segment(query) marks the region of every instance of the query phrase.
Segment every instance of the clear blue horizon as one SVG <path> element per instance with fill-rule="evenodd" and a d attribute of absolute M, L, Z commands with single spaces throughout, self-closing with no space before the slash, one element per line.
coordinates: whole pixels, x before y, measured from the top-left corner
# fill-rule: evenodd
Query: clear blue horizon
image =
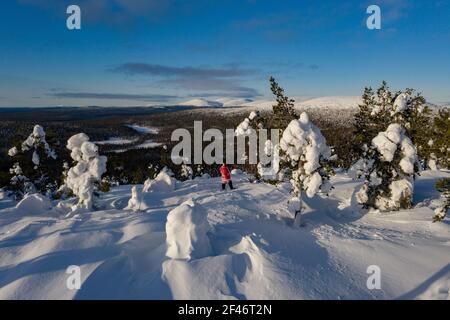
<path fill-rule="evenodd" d="M 143 0 L 79 1 L 51 0 L 15 0 L 2 3 L 0 9 L 0 107 L 79 106 L 93 105 L 104 106 L 130 106 L 173 103 L 199 97 L 213 99 L 221 97 L 259 99 L 270 99 L 268 79 L 273 74 L 289 96 L 310 98 L 325 96 L 360 96 L 365 86 L 376 87 L 385 79 L 394 91 L 410 87 L 422 92 L 429 102 L 440 104 L 450 104 L 450 3 L 446 1 L 383 0 L 377 1 L 295 1 L 233 0 L 217 1 Z M 366 28 L 367 6 L 377 4 L 381 7 L 382 30 L 370 30 Z M 76 3 L 81 9 L 81 30 L 67 30 L 66 25 L 66 7 Z"/>

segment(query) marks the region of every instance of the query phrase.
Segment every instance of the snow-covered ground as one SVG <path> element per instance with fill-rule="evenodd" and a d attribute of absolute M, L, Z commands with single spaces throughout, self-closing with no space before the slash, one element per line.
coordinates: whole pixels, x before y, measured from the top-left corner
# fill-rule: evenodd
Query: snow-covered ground
<path fill-rule="evenodd" d="M 128 139 L 116 137 L 111 137 L 111 138 L 101 141 L 95 141 L 94 143 L 98 145 L 125 145 L 134 143 L 138 140 L 136 139 Z"/>
<path fill-rule="evenodd" d="M 121 153 L 125 152 L 129 150 L 138 149 L 150 149 L 155 148 L 162 145 L 162 143 L 159 143 L 152 140 L 147 140 L 142 143 L 134 146 L 123 149 L 119 149 L 111 151 L 112 152 L 117 153 Z"/>
<path fill-rule="evenodd" d="M 143 126 L 136 124 L 131 124 L 126 126 L 134 130 L 139 133 L 144 134 L 157 134 L 159 133 L 159 129 L 154 127 Z"/>
<path fill-rule="evenodd" d="M 245 175 L 234 175 L 235 191 L 220 191 L 220 178 L 203 178 L 177 183 L 176 191 L 143 193 L 144 211 L 139 212 L 126 210 L 133 186 L 119 186 L 100 196 L 98 211 L 65 218 L 55 209 L 37 214 L 27 206 L 16 208 L 16 203 L 0 195 L 0 299 L 92 299 L 96 298 L 131 299 L 411 299 L 450 299 L 450 225 L 448 217 L 443 223 L 432 223 L 433 209 L 437 204 L 438 195 L 433 186 L 437 177 L 450 176 L 449 172 L 423 172 L 416 182 L 415 205 L 414 209 L 382 214 L 373 212 L 364 213 L 355 205 L 354 194 L 360 184 L 339 173 L 332 180 L 335 188 L 328 197 L 317 196 L 306 201 L 301 228 L 294 228 L 287 209 L 290 185 L 275 186 L 263 183 L 250 183 Z M 190 260 L 167 258 L 166 230 L 170 230 L 169 246 L 174 246 L 173 231 L 183 227 L 173 222 L 173 216 L 186 214 L 189 210 L 205 214 L 210 227 L 204 225 L 195 232 L 208 232 L 202 241 L 209 241 L 209 248 L 203 247 L 201 256 L 192 256 Z M 71 265 L 81 266 L 81 290 L 69 290 L 66 286 L 66 268 Z M 369 265 L 378 265 L 381 271 L 381 290 L 369 290 L 365 284 L 369 276 L 366 272 Z M 166 226 L 168 214 L 172 210 L 171 224 Z M 174 258 L 173 247 L 168 255 Z"/>

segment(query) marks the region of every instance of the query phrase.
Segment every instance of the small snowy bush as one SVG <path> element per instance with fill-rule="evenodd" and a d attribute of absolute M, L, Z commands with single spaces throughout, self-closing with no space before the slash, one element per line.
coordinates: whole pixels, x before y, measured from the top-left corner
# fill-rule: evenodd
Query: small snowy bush
<path fill-rule="evenodd" d="M 182 178 L 189 180 L 193 179 L 194 173 L 193 168 L 185 164 L 182 164 L 181 168 L 181 172 L 180 174 Z"/>
<path fill-rule="evenodd" d="M 433 222 L 436 222 L 443 221 L 445 217 L 450 209 L 450 178 L 443 178 L 445 179 L 440 179 L 436 184 L 436 189 L 440 192 L 441 192 L 442 203 L 435 211 L 435 215 L 433 218 Z"/>
<path fill-rule="evenodd" d="M 146 192 L 170 192 L 175 190 L 175 184 L 176 184 L 175 180 L 171 176 L 171 171 L 166 168 L 164 168 L 156 177 L 154 180 L 148 179 L 145 181 L 143 191 Z"/>
<path fill-rule="evenodd" d="M 19 145 L 15 146 L 8 150 L 8 155 L 17 161 L 14 166 L 10 171 L 12 177 L 9 190 L 13 192 L 15 198 L 20 199 L 26 194 L 32 192 L 39 192 L 43 194 L 47 194 L 51 196 L 56 189 L 54 164 L 53 162 L 57 157 L 55 152 L 49 145 L 46 139 L 46 134 L 43 128 L 39 125 L 35 125 L 31 134 Z"/>
<path fill-rule="evenodd" d="M 106 167 L 107 157 L 98 155 L 98 148 L 94 143 L 89 142 L 89 138 L 84 132 L 70 137 L 67 143 L 67 147 L 71 152 L 71 157 L 76 164 L 68 170 L 66 182 L 67 187 L 71 189 L 75 196 L 77 196 L 79 200 L 77 205 L 72 208 L 73 211 L 82 210 L 91 210 L 93 205 L 94 185 L 100 183 L 102 175 L 106 172 Z"/>
<path fill-rule="evenodd" d="M 170 211 L 167 217 L 166 230 L 166 239 L 167 247 L 166 256 L 173 259 L 185 259 L 189 260 L 193 258 L 200 258 L 208 255 L 211 251 L 210 242 L 207 233 L 211 228 L 207 220 L 207 212 L 201 206 L 190 199 L 174 209 Z"/>
<path fill-rule="evenodd" d="M 14 198 L 18 200 L 22 199 L 24 195 L 34 193 L 36 192 L 36 188 L 34 184 L 24 175 L 19 163 L 15 163 L 11 169 L 10 168 L 10 173 L 12 177 L 10 181 L 9 191 L 11 191 Z"/>
<path fill-rule="evenodd" d="M 366 149 L 364 156 L 353 165 L 349 172 L 353 178 L 364 177 L 365 182 L 356 195 L 356 200 L 365 207 L 372 207 L 383 211 L 398 210 L 402 208 L 410 208 L 412 204 L 415 174 L 418 170 L 418 160 L 416 149 L 403 126 L 397 123 L 389 125 L 386 131 L 380 133 L 373 139 L 370 147 Z"/>
<path fill-rule="evenodd" d="M 136 186 L 132 186 L 132 195 L 125 210 L 139 211 L 149 209 L 143 200 L 142 193 Z"/>
<path fill-rule="evenodd" d="M 445 108 L 440 110 L 437 114 L 434 119 L 433 126 L 433 137 L 431 146 L 431 150 L 433 154 L 433 159 L 436 165 L 436 169 L 441 168 L 450 168 L 450 108 Z"/>

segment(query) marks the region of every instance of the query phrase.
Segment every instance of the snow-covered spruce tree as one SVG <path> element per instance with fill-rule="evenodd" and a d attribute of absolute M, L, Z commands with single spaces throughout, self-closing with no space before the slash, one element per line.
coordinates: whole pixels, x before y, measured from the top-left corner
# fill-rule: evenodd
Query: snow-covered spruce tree
<path fill-rule="evenodd" d="M 12 193 L 12 195 L 15 200 L 19 200 L 23 198 L 27 194 L 35 193 L 36 189 L 35 185 L 24 175 L 19 163 L 15 163 L 11 169 L 10 168 L 10 173 L 12 176 L 10 181 L 10 185 L 7 187 L 8 191 Z"/>
<path fill-rule="evenodd" d="M 17 166 L 20 167 L 21 174 L 16 176 L 14 167 L 10 171 L 13 175 L 10 188 L 14 194 L 15 197 L 20 199 L 24 194 L 31 192 L 39 192 L 51 196 L 56 189 L 56 183 L 57 177 L 55 174 L 55 161 L 57 157 L 55 152 L 49 145 L 46 139 L 46 135 L 44 129 L 39 125 L 35 125 L 31 134 L 19 145 L 15 146 L 8 151 L 8 155 L 17 161 Z M 27 181 L 23 183 L 18 180 Z"/>
<path fill-rule="evenodd" d="M 405 129 L 408 135 L 417 149 L 417 153 L 422 166 L 424 168 L 428 167 L 428 162 L 433 158 L 431 154 L 432 144 L 429 139 L 432 135 L 432 123 L 431 112 L 429 108 L 426 104 L 425 98 L 419 93 L 416 93 L 415 90 L 409 88 L 397 94 L 394 100 L 391 115 L 393 119 L 393 122 L 401 124 Z"/>
<path fill-rule="evenodd" d="M 418 159 L 416 149 L 403 126 L 395 123 L 388 126 L 387 130 L 379 133 L 372 141 L 370 146 L 365 150 L 362 158 L 351 167 L 349 174 L 355 178 L 363 176 L 366 181 L 356 195 L 356 200 L 366 208 L 370 207 L 384 211 L 389 211 L 410 208 L 412 204 L 415 174 L 418 172 Z"/>
<path fill-rule="evenodd" d="M 332 188 L 329 182 L 329 177 L 332 172 L 332 168 L 327 163 L 331 156 L 331 150 L 327 145 L 324 137 L 318 127 L 311 123 L 307 114 L 303 112 L 298 120 L 292 120 L 284 131 L 280 142 L 281 156 L 282 160 L 280 167 L 288 167 L 291 172 L 291 183 L 293 187 L 294 196 L 289 203 L 289 209 L 295 216 L 294 225 L 299 227 L 302 205 L 302 191 L 305 191 L 306 195 L 311 199 L 318 191 L 327 192 Z"/>
<path fill-rule="evenodd" d="M 355 128 L 354 137 L 354 160 L 361 158 L 371 144 L 372 139 L 380 132 L 385 131 L 390 123 L 399 123 L 405 128 L 408 136 L 412 141 L 416 145 L 419 157 L 425 166 L 430 158 L 430 141 L 431 113 L 422 95 L 416 92 L 412 89 L 408 89 L 395 93 L 391 92 L 386 82 L 384 80 L 379 89 L 375 92 L 370 88 L 365 88 L 362 98 L 363 101 L 354 117 L 354 124 Z"/>
<path fill-rule="evenodd" d="M 435 211 L 435 215 L 433 218 L 433 222 L 438 222 L 443 220 L 447 214 L 450 209 L 450 178 L 445 178 L 437 181 L 436 185 L 436 189 L 440 192 L 441 192 L 442 203 Z"/>
<path fill-rule="evenodd" d="M 354 115 L 355 135 L 354 145 L 356 149 L 357 158 L 361 156 L 365 148 L 370 145 L 371 141 L 379 132 L 384 131 L 389 123 L 391 123 L 391 115 L 393 96 L 386 83 L 384 80 L 380 87 L 375 93 L 372 88 L 366 87 L 362 96 L 362 103 L 358 107 L 358 112 Z"/>
<path fill-rule="evenodd" d="M 450 108 L 446 108 L 440 110 L 434 118 L 433 123 L 433 130 L 431 148 L 431 152 L 432 156 L 435 160 L 438 167 L 445 168 L 450 168 Z"/>
<path fill-rule="evenodd" d="M 106 167 L 107 157 L 98 155 L 98 148 L 94 143 L 89 142 L 89 138 L 84 132 L 70 137 L 67 143 L 67 147 L 71 152 L 71 157 L 74 161 L 75 165 L 69 169 L 66 180 L 66 184 L 78 198 L 78 203 L 72 207 L 72 211 L 85 210 L 91 210 L 93 206 L 94 189 L 96 184 L 100 183 L 102 175 L 106 172 Z"/>

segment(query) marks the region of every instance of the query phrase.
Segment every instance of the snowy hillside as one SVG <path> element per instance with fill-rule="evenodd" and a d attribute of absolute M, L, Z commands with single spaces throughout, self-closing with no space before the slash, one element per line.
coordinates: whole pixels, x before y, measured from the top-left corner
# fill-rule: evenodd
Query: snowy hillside
<path fill-rule="evenodd" d="M 194 99 L 178 103 L 177 104 L 177 105 L 182 106 L 203 107 L 222 107 L 223 105 L 221 102 L 217 101 L 212 101 L 200 98 L 195 98 L 197 99 Z"/>
<path fill-rule="evenodd" d="M 300 109 L 318 108 L 341 109 L 356 109 L 360 103 L 362 105 L 362 98 L 359 96 L 332 96 L 330 97 L 324 97 L 312 99 L 296 103 L 295 106 Z"/>
<path fill-rule="evenodd" d="M 146 183 L 146 188 L 159 187 L 152 192 L 140 194 L 143 185 L 133 189 L 134 200 L 129 202 L 133 186 L 119 186 L 100 196 L 98 211 L 65 217 L 61 212 L 71 201 L 61 202 L 57 208 L 38 199 L 18 205 L 0 194 L 0 299 L 90 299 L 94 298 L 153 299 L 350 299 L 401 298 L 450 299 L 450 225 L 448 219 L 441 223 L 430 223 L 438 195 L 432 186 L 438 176 L 450 176 L 444 172 L 426 172 L 417 180 L 414 209 L 386 214 L 361 212 L 354 202 L 354 191 L 361 184 L 340 173 L 331 180 L 335 188 L 328 198 L 320 196 L 307 200 L 301 228 L 295 229 L 286 207 L 290 186 L 249 183 L 247 175 L 233 175 L 237 190 L 221 192 L 219 178 L 199 178 L 185 182 L 177 182 L 175 191 L 171 179 Z M 80 290 L 68 290 L 66 286 L 66 268 L 71 265 L 81 266 L 82 285 Z M 375 264 L 381 269 L 381 290 L 367 290 L 367 267 Z M 197 234 L 189 246 L 189 234 Z"/>
<path fill-rule="evenodd" d="M 298 97 L 294 97 L 295 103 L 295 107 L 300 110 L 313 109 L 331 109 L 335 110 L 350 109 L 355 109 L 362 102 L 361 97 L 355 96 L 331 96 L 329 97 L 323 97 L 305 100 L 304 98 Z M 273 100 L 257 100 L 253 101 L 250 99 L 239 99 L 221 98 L 214 100 L 209 100 L 201 98 L 197 98 L 183 102 L 177 104 L 183 106 L 206 107 L 225 107 L 227 108 L 238 107 L 243 110 L 251 109 L 264 110 L 271 110 L 273 105 L 277 103 Z"/>
<path fill-rule="evenodd" d="M 301 98 L 294 98 L 295 102 L 295 108 L 300 110 L 315 109 L 335 109 L 339 110 L 346 109 L 356 109 L 361 102 L 362 102 L 361 97 L 355 96 L 331 96 L 329 97 L 323 97 L 305 100 Z M 243 107 L 250 107 L 257 108 L 265 110 L 270 110 L 275 103 L 275 101 L 265 100 L 261 100 L 244 104 Z"/>

